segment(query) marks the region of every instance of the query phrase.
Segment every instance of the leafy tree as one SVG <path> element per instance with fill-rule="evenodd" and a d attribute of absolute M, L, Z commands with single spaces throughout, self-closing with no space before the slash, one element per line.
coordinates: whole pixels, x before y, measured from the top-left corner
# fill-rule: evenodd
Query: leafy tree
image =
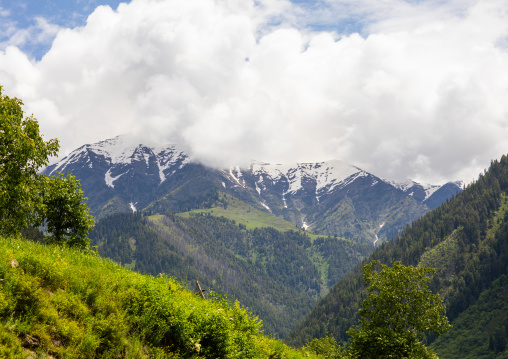
<path fill-rule="evenodd" d="M 347 353 L 343 351 L 343 348 L 337 343 L 335 339 L 331 334 L 325 337 L 318 339 L 319 338 L 314 338 L 303 347 L 303 350 L 312 353 L 317 354 L 321 357 L 325 359 L 334 359 L 347 358 Z"/>
<path fill-rule="evenodd" d="M 47 177 L 37 173 L 39 169 L 49 163 L 49 157 L 57 155 L 59 144 L 57 139 L 44 141 L 39 131 L 38 121 L 32 116 L 23 119 L 22 100 L 2 95 L 2 87 L 0 87 L 0 235 L 16 235 L 27 228 L 46 224 L 53 237 L 54 241 L 84 248 L 87 244 L 86 235 L 93 226 L 93 221 L 84 202 L 83 193 L 79 187 L 79 182 L 72 176 Z"/>
<path fill-rule="evenodd" d="M 359 310 L 360 322 L 358 327 L 352 327 L 348 332 L 352 339 L 349 352 L 352 358 L 437 358 L 434 354 L 424 346 L 422 342 L 425 333 L 439 334 L 451 328 L 444 313 L 445 308 L 439 296 L 431 293 L 426 284 L 429 279 L 428 274 L 435 273 L 435 269 L 407 266 L 397 262 L 390 268 L 376 261 L 372 261 L 364 266 L 362 270 L 365 283 L 367 287 L 367 296 Z"/>
<path fill-rule="evenodd" d="M 88 208 L 84 201 L 83 191 L 81 190 L 79 180 L 76 180 L 74 176 L 70 174 L 66 176 L 61 174 L 58 176 L 53 176 L 50 178 L 45 178 L 46 182 L 43 193 L 45 220 L 49 232 L 51 232 L 53 241 L 62 244 L 66 243 L 76 247 L 85 248 L 89 245 L 88 232 L 93 228 L 94 222 L 92 216 L 88 214 Z"/>
<path fill-rule="evenodd" d="M 56 139 L 45 142 L 39 132 L 38 122 L 33 116 L 23 119 L 22 100 L 11 98 L 2 95 L 2 87 L 0 86 L 0 227 L 0 234 L 9 235 L 18 233 L 23 229 L 32 225 L 38 225 L 42 222 L 41 214 L 43 206 L 43 200 L 40 195 L 41 185 L 40 176 L 36 173 L 41 167 L 48 164 L 48 158 L 57 154 L 59 145 Z"/>

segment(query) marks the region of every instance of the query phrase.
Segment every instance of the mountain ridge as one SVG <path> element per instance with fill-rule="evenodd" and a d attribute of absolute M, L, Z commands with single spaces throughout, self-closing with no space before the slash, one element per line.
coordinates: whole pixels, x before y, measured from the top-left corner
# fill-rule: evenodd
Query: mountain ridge
<path fill-rule="evenodd" d="M 393 184 L 344 161 L 339 160 L 311 163 L 272 164 L 254 161 L 250 166 L 234 166 L 224 169 L 216 169 L 191 160 L 179 145 L 144 145 L 136 139 L 125 136 L 118 136 L 111 139 L 81 146 L 60 161 L 46 168 L 43 172 L 51 176 L 57 172 L 72 173 L 80 180 L 85 193 L 89 198 L 90 212 L 99 218 L 112 213 L 142 210 L 163 197 L 176 197 L 174 201 L 165 205 L 169 211 L 176 212 L 197 208 L 205 203 L 212 206 L 210 197 L 214 191 L 224 191 L 259 209 L 287 220 L 300 227 L 316 231 L 325 235 L 337 235 L 371 244 L 379 238 L 384 241 L 431 208 L 426 203 L 439 204 L 459 191 L 460 187 L 452 183 L 433 188 L 433 192 L 422 200 L 412 192 L 408 193 Z M 422 185 L 413 182 L 414 189 L 425 190 Z M 386 211 L 395 209 L 399 213 L 392 214 Z"/>
<path fill-rule="evenodd" d="M 439 356 L 445 358 L 505 358 L 507 353 L 505 349 L 508 336 L 508 307 L 494 304 L 495 299 L 486 293 L 495 291 L 507 293 L 496 281 L 503 278 L 508 272 L 508 156 L 503 156 L 500 161 L 492 161 L 490 168 L 480 175 L 477 181 L 469 185 L 459 194 L 406 227 L 401 233 L 392 240 L 381 244 L 363 263 L 376 259 L 389 266 L 399 260 L 406 265 L 432 267 L 437 269 L 428 284 L 433 292 L 440 294 L 446 306 L 446 313 L 453 327 L 450 332 L 431 344 Z M 315 337 L 321 337 L 329 333 L 342 342 L 348 341 L 347 330 L 357 322 L 356 310 L 365 296 L 360 264 L 354 270 L 335 285 L 313 310 L 286 338 L 291 344 L 296 345 Z M 435 338 L 430 336 L 425 339 L 431 342 Z M 477 316 L 474 320 L 470 319 L 475 311 Z"/>

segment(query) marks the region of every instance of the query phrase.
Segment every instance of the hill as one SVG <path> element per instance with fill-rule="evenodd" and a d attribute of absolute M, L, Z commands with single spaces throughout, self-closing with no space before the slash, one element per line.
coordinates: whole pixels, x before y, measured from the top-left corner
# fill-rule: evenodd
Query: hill
<path fill-rule="evenodd" d="M 145 218 L 138 212 L 134 214 L 127 213 L 108 216 L 100 220 L 91 234 L 92 245 L 97 245 L 100 256 L 108 257 L 129 268 L 147 274 L 169 273 L 194 287 L 195 280 L 199 280 L 205 288 L 228 294 L 229 299 L 239 300 L 263 320 L 266 332 L 283 338 L 334 284 L 371 251 L 371 246 L 333 237 L 315 236 L 311 237 L 303 230 L 279 231 L 272 227 L 257 226 L 247 227 L 253 223 L 252 217 L 241 216 L 246 224 L 206 213 L 187 213 L 183 215 L 153 215 Z M 255 223 L 259 224 L 259 218 L 255 216 Z"/>
<path fill-rule="evenodd" d="M 133 358 L 165 357 L 170 358 L 265 358 L 269 357 L 302 358 L 318 358 L 309 351 L 291 349 L 280 342 L 263 335 L 260 321 L 237 302 L 233 303 L 215 295 L 208 300 L 204 300 L 190 292 L 173 279 L 162 275 L 155 277 L 143 275 L 130 271 L 109 260 L 105 260 L 91 253 L 85 253 L 57 246 L 49 246 L 12 238 L 0 238 L 0 357 L 10 358 L 61 357 L 83 358 L 98 357 Z"/>
<path fill-rule="evenodd" d="M 490 168 L 462 192 L 439 207 L 414 222 L 392 241 L 384 243 L 372 253 L 366 261 L 375 259 L 389 265 L 398 260 L 407 265 L 433 266 L 438 271 L 430 283 L 431 290 L 440 294 L 446 304 L 447 315 L 454 326 L 449 334 L 430 345 L 443 358 L 463 358 L 466 353 L 476 353 L 476 358 L 506 357 L 506 326 L 507 320 L 506 307 L 497 305 L 500 294 L 506 304 L 503 276 L 508 272 L 508 157 L 503 156 L 500 161 L 492 161 Z M 330 333 L 342 341 L 347 341 L 346 330 L 357 321 L 356 312 L 363 296 L 363 284 L 358 266 L 353 272 L 341 280 L 287 338 L 288 342 L 295 344 Z M 493 337 L 491 346 L 488 341 Z M 433 338 L 427 338 L 432 343 Z"/>

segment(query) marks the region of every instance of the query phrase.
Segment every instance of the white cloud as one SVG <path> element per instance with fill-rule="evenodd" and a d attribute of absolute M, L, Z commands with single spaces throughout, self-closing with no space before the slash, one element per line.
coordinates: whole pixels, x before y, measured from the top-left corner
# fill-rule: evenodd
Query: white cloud
<path fill-rule="evenodd" d="M 18 24 L 14 21 L 9 19 L 10 11 L 0 9 L 0 18 L 2 18 L 2 22 L 0 25 L 0 49 L 5 49 L 9 46 L 15 46 L 19 48 L 30 46 L 44 45 L 50 43 L 58 32 L 62 30 L 61 26 L 49 23 L 44 17 L 34 17 L 34 24 L 26 28 L 20 28 Z"/>
<path fill-rule="evenodd" d="M 106 6 L 98 7 L 89 17 L 86 26 L 72 29 L 59 29 L 50 51 L 37 63 L 12 45 L 0 53 L 0 83 L 6 87 L 3 92 L 23 98 L 28 113 L 34 113 L 47 137 L 59 137 L 65 153 L 86 142 L 92 142 L 127 132 L 166 141 L 183 142 L 196 158 L 215 165 L 246 162 L 252 159 L 275 161 L 311 161 L 341 158 L 387 178 L 413 178 L 430 182 L 458 179 L 470 180 L 508 147 L 508 49 L 502 45 L 508 36 L 508 5 L 503 1 L 430 1 L 411 4 L 401 1 L 336 1 L 314 8 L 308 13 L 287 1 L 179 0 L 169 1 L 135 0 L 114 10 Z M 330 22 L 338 12 L 341 22 L 352 18 L 365 24 L 362 34 L 340 35 L 336 32 L 314 32 L 301 25 L 326 12 Z M 48 34 L 56 29 L 41 21 L 38 27 L 48 26 Z"/>

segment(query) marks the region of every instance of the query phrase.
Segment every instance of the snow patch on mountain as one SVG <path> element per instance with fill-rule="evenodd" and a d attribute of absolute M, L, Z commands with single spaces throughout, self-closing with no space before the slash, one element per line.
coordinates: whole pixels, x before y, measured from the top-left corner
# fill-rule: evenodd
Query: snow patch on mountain
<path fill-rule="evenodd" d="M 86 160 L 90 168 L 92 167 L 91 154 L 103 158 L 110 167 L 105 175 L 105 182 L 109 187 L 114 188 L 113 182 L 120 176 L 112 177 L 111 170 L 120 165 L 128 165 L 135 161 L 143 161 L 148 169 L 152 158 L 153 158 L 158 167 L 158 171 L 160 179 L 160 184 L 164 182 L 168 176 L 173 174 L 190 162 L 188 156 L 180 149 L 173 145 L 168 145 L 164 146 L 158 145 L 143 145 L 138 141 L 127 136 L 118 136 L 93 144 L 87 144 L 75 150 L 65 157 L 53 167 L 48 175 L 52 175 L 56 172 L 64 172 L 66 168 L 75 163 Z M 169 168 L 173 168 L 172 173 L 166 173 Z"/>
<path fill-rule="evenodd" d="M 170 168 L 173 168 L 173 170 L 169 175 L 173 174 L 178 170 L 182 169 L 186 164 L 190 163 L 188 156 L 181 150 L 174 145 L 170 145 L 165 147 L 153 147 L 152 151 L 154 152 L 157 159 L 157 164 L 159 168 L 160 183 L 164 182 L 166 178 L 165 171 Z M 175 167 L 179 162 L 180 164 L 176 169 Z"/>
<path fill-rule="evenodd" d="M 409 196 L 413 196 L 416 189 L 419 188 L 425 192 L 425 196 L 422 202 L 423 202 L 432 196 L 441 186 L 439 185 L 435 185 L 423 183 L 419 183 L 409 179 L 408 180 L 401 182 L 392 181 L 388 180 L 383 180 L 387 183 L 401 190 Z"/>
<path fill-rule="evenodd" d="M 410 179 L 408 179 L 402 182 L 398 182 L 389 180 L 383 180 L 387 183 L 393 186 L 398 189 L 403 190 L 401 191 L 405 192 L 412 187 L 416 185 L 418 185 L 418 183 Z"/>
<path fill-rule="evenodd" d="M 424 187 L 425 193 L 425 198 L 423 201 L 423 202 L 432 196 L 441 186 L 434 185 L 430 185 L 426 184 L 427 185 L 421 185 Z"/>
<path fill-rule="evenodd" d="M 269 206 L 262 202 L 260 202 L 263 207 L 267 209 L 270 213 L 273 213 Z"/>
<path fill-rule="evenodd" d="M 337 187 L 341 188 L 361 177 L 368 176 L 368 173 L 343 161 L 338 160 L 326 161 L 328 162 L 310 163 L 276 164 L 258 163 L 254 163 L 251 167 L 252 174 L 259 178 L 258 183 L 266 179 L 270 181 L 272 185 L 286 178 L 288 184 L 288 188 L 283 194 L 283 201 L 286 194 L 295 194 L 303 188 L 302 178 L 313 178 L 316 182 L 316 197 L 318 201 L 321 195 L 334 191 Z"/>
<path fill-rule="evenodd" d="M 235 167 L 230 167 L 229 172 L 230 177 L 240 186 L 244 188 L 246 187 L 245 180 L 243 179 L 243 175 L 241 170 L 239 166 L 233 166 Z"/>
<path fill-rule="evenodd" d="M 111 173 L 111 168 L 106 172 L 105 177 L 105 182 L 108 187 L 113 188 L 114 188 L 114 182 L 123 175 L 128 172 L 122 173 L 121 174 L 117 176 L 112 176 Z"/>

